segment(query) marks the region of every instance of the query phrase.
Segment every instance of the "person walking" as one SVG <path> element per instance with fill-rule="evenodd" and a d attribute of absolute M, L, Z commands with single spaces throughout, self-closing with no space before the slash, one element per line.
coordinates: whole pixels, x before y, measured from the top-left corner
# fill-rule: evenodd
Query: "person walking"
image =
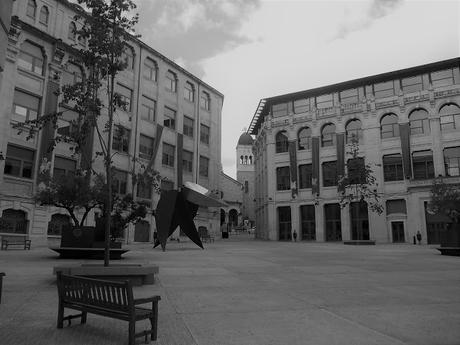
<path fill-rule="evenodd" d="M 420 246 L 421 244 L 422 236 L 420 232 L 421 231 L 417 231 L 416 237 L 419 244 Z"/>

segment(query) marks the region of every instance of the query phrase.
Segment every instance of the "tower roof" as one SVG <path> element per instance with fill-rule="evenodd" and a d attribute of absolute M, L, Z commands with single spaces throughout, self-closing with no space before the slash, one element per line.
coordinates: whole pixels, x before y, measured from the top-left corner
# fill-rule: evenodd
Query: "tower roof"
<path fill-rule="evenodd" d="M 254 141 L 254 140 L 251 135 L 247 134 L 249 133 L 243 132 L 245 133 L 242 133 L 238 141 L 238 145 L 248 145 L 252 146 Z"/>

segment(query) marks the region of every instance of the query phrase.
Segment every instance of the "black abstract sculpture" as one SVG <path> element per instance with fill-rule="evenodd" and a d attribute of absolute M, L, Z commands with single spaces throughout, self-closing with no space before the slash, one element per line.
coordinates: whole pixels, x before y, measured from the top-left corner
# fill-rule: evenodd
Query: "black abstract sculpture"
<path fill-rule="evenodd" d="M 204 250 L 200 237 L 193 220 L 197 213 L 198 207 L 217 207 L 226 206 L 225 203 L 210 196 L 210 192 L 205 188 L 193 183 L 186 182 L 181 190 L 172 190 L 163 192 L 158 203 L 156 210 L 156 215 L 157 237 L 154 248 L 161 244 L 163 251 L 165 250 L 167 240 L 179 225 L 183 232 L 197 245 Z"/>

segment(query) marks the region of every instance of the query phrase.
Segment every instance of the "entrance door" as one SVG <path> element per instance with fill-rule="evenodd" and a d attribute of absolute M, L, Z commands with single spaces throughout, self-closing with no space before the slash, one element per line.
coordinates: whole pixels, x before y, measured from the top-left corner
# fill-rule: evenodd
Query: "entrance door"
<path fill-rule="evenodd" d="M 351 224 L 351 228 L 352 240 L 369 240 L 369 229 L 368 212 L 367 203 L 363 201 L 364 202 L 352 202 L 350 205 Z"/>
<path fill-rule="evenodd" d="M 301 240 L 316 240 L 316 236 L 315 215 L 315 206 L 311 205 L 304 205 L 300 207 L 301 221 Z"/>
<path fill-rule="evenodd" d="M 285 240 L 291 240 L 291 210 L 289 206 L 285 206 L 287 207 L 278 207 L 279 230 L 279 239 L 280 241 Z"/>
<path fill-rule="evenodd" d="M 341 228 L 341 210 L 339 204 L 328 204 L 324 205 L 326 241 L 342 241 Z"/>
<path fill-rule="evenodd" d="M 396 222 L 391 222 L 392 234 L 393 243 L 403 243 L 405 242 L 404 227 L 404 222 L 400 221 L 394 221 Z"/>
<path fill-rule="evenodd" d="M 135 224 L 134 240 L 136 242 L 148 242 L 149 240 L 150 230 L 150 226 L 149 222 L 145 221 L 140 221 Z"/>

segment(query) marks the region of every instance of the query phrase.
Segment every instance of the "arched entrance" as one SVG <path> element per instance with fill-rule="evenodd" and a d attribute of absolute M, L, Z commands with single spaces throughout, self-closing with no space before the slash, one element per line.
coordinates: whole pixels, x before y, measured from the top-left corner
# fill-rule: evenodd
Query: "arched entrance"
<path fill-rule="evenodd" d="M 238 224 L 238 211 L 235 209 L 231 209 L 229 212 L 229 223 L 232 227 L 236 227 Z"/>
<path fill-rule="evenodd" d="M 135 227 L 134 236 L 134 241 L 137 242 L 149 242 L 150 236 L 150 226 L 149 222 L 144 220 L 140 220 L 140 221 L 136 223 Z"/>
<path fill-rule="evenodd" d="M 2 218 L 2 227 L 0 230 L 0 232 L 9 233 L 23 234 L 27 234 L 28 226 L 28 221 L 26 217 L 26 212 L 19 210 L 11 209 L 7 209 L 3 211 Z"/>
<path fill-rule="evenodd" d="M 62 235 L 62 232 L 71 228 L 71 223 L 70 218 L 68 215 L 58 214 L 53 214 L 49 223 L 48 224 L 47 234 L 50 236 L 58 236 Z"/>

